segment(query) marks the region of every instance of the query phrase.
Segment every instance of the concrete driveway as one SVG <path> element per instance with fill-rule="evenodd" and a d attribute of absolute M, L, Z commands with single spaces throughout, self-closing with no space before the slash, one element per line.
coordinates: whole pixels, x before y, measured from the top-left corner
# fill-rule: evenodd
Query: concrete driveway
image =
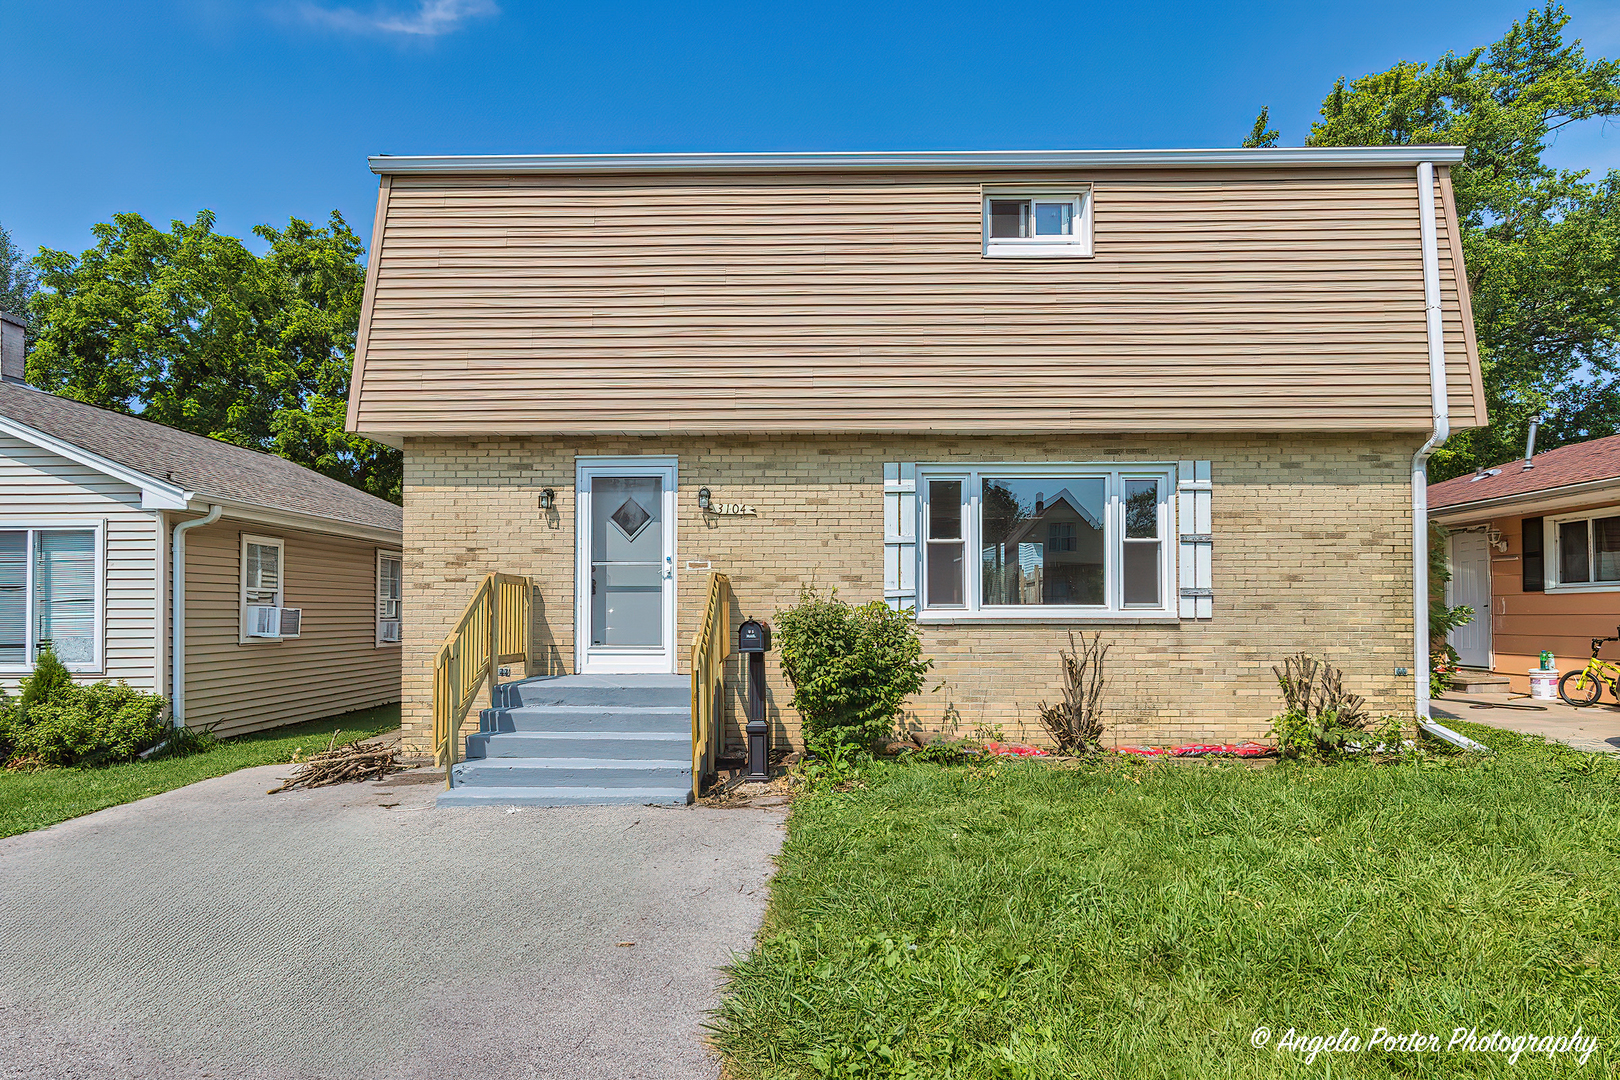
<path fill-rule="evenodd" d="M 720 965 L 750 946 L 762 915 L 772 858 L 781 845 L 783 814 L 769 810 L 688 808 L 434 809 L 435 786 L 410 773 L 386 781 L 267 796 L 286 766 L 250 769 L 0 842 L 0 1077 L 304 1078 L 715 1077 L 719 1068 L 702 1042 L 702 1022 L 716 1001 Z"/>

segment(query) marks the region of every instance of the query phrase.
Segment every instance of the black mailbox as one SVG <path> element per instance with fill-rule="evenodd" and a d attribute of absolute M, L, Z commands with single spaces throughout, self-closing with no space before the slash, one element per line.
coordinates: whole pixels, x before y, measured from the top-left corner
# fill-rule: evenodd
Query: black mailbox
<path fill-rule="evenodd" d="M 743 653 L 761 653 L 769 651 L 771 643 L 769 626 L 750 618 L 741 624 L 738 631 L 739 651 Z"/>
<path fill-rule="evenodd" d="M 765 653 L 770 647 L 770 628 L 756 619 L 748 619 L 741 624 L 738 631 L 738 651 L 746 656 L 747 712 L 748 771 L 745 779 L 752 782 L 768 782 L 770 778 L 769 763 L 769 726 L 765 718 Z"/>

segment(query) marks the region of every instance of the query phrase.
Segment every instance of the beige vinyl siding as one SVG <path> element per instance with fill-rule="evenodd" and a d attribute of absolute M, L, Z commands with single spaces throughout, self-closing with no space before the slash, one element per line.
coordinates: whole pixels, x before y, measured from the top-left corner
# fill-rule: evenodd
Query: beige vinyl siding
<path fill-rule="evenodd" d="M 376 646 L 376 544 L 228 520 L 187 532 L 186 717 L 189 727 L 216 725 L 216 734 L 228 735 L 289 724 L 400 700 L 400 646 Z M 240 554 L 242 534 L 284 539 L 283 605 L 303 610 L 301 636 L 293 640 L 240 642 Z"/>
<path fill-rule="evenodd" d="M 368 433 L 912 431 L 1025 432 L 1257 429 L 1427 430 L 1430 415 L 1416 170 L 1396 168 L 1118 172 L 984 176 L 930 173 L 452 177 L 397 176 L 384 186 L 353 425 Z M 983 180 L 1064 190 L 1085 182 L 1094 188 L 1095 258 L 985 260 L 980 252 Z M 1453 425 L 1476 425 L 1477 363 L 1468 350 L 1446 223 L 1440 234 Z"/>
<path fill-rule="evenodd" d="M 140 509 L 141 494 L 137 488 L 9 435 L 0 435 L 0 517 L 17 525 L 48 518 L 55 524 L 78 518 L 86 529 L 106 524 L 103 536 L 103 670 L 99 673 L 75 673 L 75 681 L 123 680 L 142 690 L 152 691 L 157 672 L 155 575 L 159 527 L 154 513 Z M 13 674 L 0 676 L 0 687 L 15 691 L 20 677 Z"/>

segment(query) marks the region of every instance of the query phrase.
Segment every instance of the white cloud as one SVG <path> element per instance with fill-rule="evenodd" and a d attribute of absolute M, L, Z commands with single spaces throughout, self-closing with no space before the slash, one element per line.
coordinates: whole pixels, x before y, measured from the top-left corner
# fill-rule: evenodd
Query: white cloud
<path fill-rule="evenodd" d="M 379 5 L 368 13 L 348 7 L 331 8 L 308 2 L 297 3 L 296 10 L 307 22 L 331 29 L 356 33 L 397 35 L 418 38 L 431 38 L 455 32 L 468 20 L 500 14 L 500 10 L 494 0 L 419 0 L 414 11 L 400 11 Z"/>

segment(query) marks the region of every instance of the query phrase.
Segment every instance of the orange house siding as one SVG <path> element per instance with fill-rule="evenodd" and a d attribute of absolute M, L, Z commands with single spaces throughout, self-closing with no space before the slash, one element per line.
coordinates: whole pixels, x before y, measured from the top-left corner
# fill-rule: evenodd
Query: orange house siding
<path fill-rule="evenodd" d="M 1480 524 L 1499 530 L 1508 547 L 1506 552 L 1491 551 L 1493 672 L 1509 677 L 1514 692 L 1529 693 L 1528 671 L 1539 666 L 1539 653 L 1544 649 L 1554 654 L 1554 666 L 1561 672 L 1582 665 L 1590 654 L 1590 638 L 1613 636 L 1620 621 L 1620 590 L 1583 592 L 1525 591 L 1523 587 L 1523 520 L 1543 515 L 1510 514 L 1448 526 L 1454 531 Z M 1561 516 L 1615 505 L 1612 500 L 1546 512 L 1546 516 Z M 1620 660 L 1620 650 L 1610 643 L 1601 655 Z M 1555 553 L 1547 551 L 1549 564 Z"/>

